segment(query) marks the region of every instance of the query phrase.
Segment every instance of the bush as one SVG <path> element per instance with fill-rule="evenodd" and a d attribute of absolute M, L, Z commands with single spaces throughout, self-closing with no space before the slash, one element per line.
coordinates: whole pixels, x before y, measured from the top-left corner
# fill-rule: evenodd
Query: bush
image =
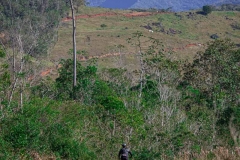
<path fill-rule="evenodd" d="M 1 45 L 0 48 L 0 58 L 4 58 L 6 55 L 6 53 L 2 47 Z"/>
<path fill-rule="evenodd" d="M 26 119 L 17 119 L 12 122 L 10 121 L 9 125 L 7 134 L 5 134 L 4 139 L 11 144 L 12 144 L 12 147 L 16 149 L 19 148 L 24 148 L 22 147 L 29 148 L 34 147 L 35 143 L 39 143 L 40 134 L 40 130 L 39 123 L 33 121 L 29 121 Z"/>
<path fill-rule="evenodd" d="M 100 27 L 102 28 L 106 28 L 108 26 L 105 24 L 101 24 Z"/>
<path fill-rule="evenodd" d="M 47 135 L 48 140 L 51 151 L 60 156 L 61 158 L 66 159 L 96 159 L 96 157 L 94 153 L 90 151 L 89 150 L 85 145 L 84 143 L 80 143 L 72 138 L 71 134 L 71 130 L 66 126 L 65 126 L 62 124 L 57 123 L 49 127 L 45 132 Z"/>
<path fill-rule="evenodd" d="M 233 29 L 240 30 L 240 23 L 236 23 L 238 22 L 234 23 L 231 25 Z"/>
<path fill-rule="evenodd" d="M 108 97 L 104 97 L 102 98 L 104 99 L 100 100 L 100 104 L 104 106 L 105 109 L 111 111 L 116 111 L 114 110 L 118 111 L 121 110 L 125 108 L 124 105 L 124 104 L 121 99 L 117 98 L 119 97 L 110 96 L 106 96 Z"/>
<path fill-rule="evenodd" d="M 9 157 L 12 157 L 12 155 L 13 154 L 9 153 L 10 148 L 9 150 L 10 146 L 9 148 L 9 143 L 8 143 L 3 139 L 4 138 L 0 136 L 0 159 L 12 159 Z"/>
<path fill-rule="evenodd" d="M 75 96 L 73 93 L 72 79 L 73 75 L 72 70 L 73 66 L 73 62 L 70 58 L 66 60 L 62 60 L 61 63 L 62 67 L 59 70 L 59 76 L 56 80 L 57 98 L 63 100 L 69 100 L 75 98 L 73 99 L 81 100 L 85 103 L 90 104 L 92 101 L 92 93 L 95 83 L 97 77 L 96 73 L 98 69 L 94 66 L 88 66 L 86 67 L 82 66 L 80 62 L 77 62 L 77 85 L 75 88 Z"/>
<path fill-rule="evenodd" d="M 209 37 L 213 39 L 218 39 L 220 37 L 216 34 L 214 34 Z"/>
<path fill-rule="evenodd" d="M 95 154 L 88 149 L 85 144 L 77 141 L 73 136 L 73 131 L 61 118 L 62 115 L 60 115 L 56 108 L 53 109 L 54 106 L 58 106 L 58 103 L 53 101 L 47 100 L 37 100 L 29 102 L 25 107 L 22 113 L 16 113 L 10 117 L 4 119 L 6 120 L 2 120 L 0 124 L 0 158 L 5 157 L 2 159 L 8 159 L 10 155 L 7 151 L 13 151 L 14 157 L 23 154 L 28 155 L 29 151 L 35 151 L 39 153 L 49 154 L 55 154 L 57 158 L 70 159 L 96 159 Z M 3 148 L 8 148 L 6 150 Z"/>
<path fill-rule="evenodd" d="M 161 159 L 161 155 L 162 154 L 158 153 L 145 149 L 144 147 L 144 149 L 138 152 L 132 154 L 135 154 L 133 155 L 135 159 L 144 160 L 160 159 Z"/>
<path fill-rule="evenodd" d="M 203 7 L 203 11 L 205 15 L 207 15 L 211 13 L 212 11 L 212 7 L 208 5 L 204 6 Z"/>

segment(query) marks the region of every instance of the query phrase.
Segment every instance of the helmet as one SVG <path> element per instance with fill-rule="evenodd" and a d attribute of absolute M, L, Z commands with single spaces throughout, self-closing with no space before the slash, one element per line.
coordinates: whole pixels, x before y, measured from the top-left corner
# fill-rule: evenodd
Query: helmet
<path fill-rule="evenodd" d="M 122 147 L 126 147 L 126 144 L 124 143 L 123 142 Z"/>

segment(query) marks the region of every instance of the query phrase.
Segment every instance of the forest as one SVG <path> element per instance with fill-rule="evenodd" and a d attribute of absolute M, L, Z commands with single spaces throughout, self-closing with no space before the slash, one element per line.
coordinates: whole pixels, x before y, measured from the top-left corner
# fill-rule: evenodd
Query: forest
<path fill-rule="evenodd" d="M 165 49 L 160 40 L 152 37 L 148 37 L 139 31 L 132 33 L 128 39 L 128 44 L 137 48 L 139 68 L 131 72 L 124 67 L 112 68 L 100 68 L 93 59 L 86 62 L 77 61 L 77 85 L 73 87 L 73 59 L 62 59 L 58 65 L 58 77 L 54 78 L 38 79 L 33 76 L 39 68 L 38 59 L 47 57 L 58 38 L 57 34 L 60 20 L 64 17 L 69 16 L 70 5 L 68 1 L 50 0 L 21 0 L 17 1 L 9 0 L 0 0 L 0 33 L 1 37 L 0 50 L 0 159 L 80 159 L 84 160 L 103 159 L 116 159 L 122 143 L 126 143 L 133 153 L 132 159 L 138 160 L 195 159 L 236 159 L 240 157 L 239 139 L 240 135 L 240 50 L 236 43 L 228 39 L 218 39 L 209 41 L 205 50 L 197 52 L 195 56 L 191 62 L 173 59 L 171 51 Z M 80 11 L 84 2 L 80 0 L 74 3 L 76 11 Z"/>

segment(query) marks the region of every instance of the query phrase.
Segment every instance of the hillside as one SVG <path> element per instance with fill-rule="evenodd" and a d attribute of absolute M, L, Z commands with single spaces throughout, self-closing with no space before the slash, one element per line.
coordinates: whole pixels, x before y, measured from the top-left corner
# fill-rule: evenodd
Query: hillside
<path fill-rule="evenodd" d="M 17 159 L 22 160 L 114 160 L 119 159 L 118 154 L 122 144 L 126 143 L 133 154 L 132 160 L 235 160 L 240 159 L 240 30 L 240 12 L 232 11 L 214 11 L 207 15 L 203 15 L 200 11 L 177 12 L 161 12 L 154 10 L 143 10 L 139 12 L 131 10 L 118 10 L 98 8 L 81 7 L 76 16 L 77 32 L 76 36 L 77 44 L 76 86 L 73 85 L 72 34 L 72 19 L 68 15 L 69 7 L 66 3 L 55 0 L 44 1 L 38 0 L 30 4 L 28 0 L 16 1 L 2 1 L 0 24 L 1 28 L 0 42 L 0 159 L 7 160 Z"/>
<path fill-rule="evenodd" d="M 124 46 L 121 52 L 128 54 L 129 53 L 136 53 L 136 49 L 127 42 L 127 39 L 131 37 L 134 32 L 141 31 L 146 36 L 157 38 L 163 43 L 164 49 L 171 50 L 175 53 L 171 55 L 177 59 L 186 59 L 191 60 L 197 51 L 204 50 L 206 43 L 212 40 L 209 36 L 216 34 L 221 38 L 231 38 L 236 44 L 240 44 L 240 30 L 233 27 L 235 25 L 239 23 L 240 13 L 228 11 L 226 12 L 214 12 L 207 16 L 198 13 L 194 11 L 192 12 L 168 13 L 156 13 L 148 12 L 150 13 L 133 12 L 129 10 L 115 10 L 91 8 L 85 8 L 77 20 L 77 49 L 86 51 L 86 55 L 82 56 L 78 55 L 79 59 L 84 56 L 87 60 L 91 56 L 103 56 L 107 54 L 115 54 L 119 52 L 118 48 L 116 46 L 120 44 Z M 51 59 L 58 61 L 59 59 L 69 57 L 68 52 L 71 47 L 71 19 L 62 21 L 59 31 L 58 41 L 52 50 Z M 102 66 L 115 66 L 115 59 L 102 58 L 98 63 Z M 126 64 L 136 64 L 135 61 L 134 54 L 125 57 Z M 153 33 L 149 32 L 148 26 L 152 29 Z M 104 24 L 104 28 L 100 26 Z"/>
<path fill-rule="evenodd" d="M 240 1 L 238 0 L 201 0 L 203 1 L 195 0 L 190 1 L 188 0 L 170 0 L 172 1 L 164 0 L 120 0 L 122 1 L 114 0 L 88 0 L 90 6 L 100 6 L 106 8 L 124 9 L 135 8 L 143 8 L 147 9 L 150 8 L 154 8 L 163 9 L 172 8 L 173 11 L 185 11 L 189 10 L 202 8 L 202 6 L 206 5 L 210 5 L 229 4 L 240 4 Z"/>

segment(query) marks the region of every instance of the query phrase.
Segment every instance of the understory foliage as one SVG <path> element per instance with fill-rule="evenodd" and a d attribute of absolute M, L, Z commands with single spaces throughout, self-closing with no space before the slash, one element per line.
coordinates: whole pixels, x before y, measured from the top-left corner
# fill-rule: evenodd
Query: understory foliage
<path fill-rule="evenodd" d="M 235 44 L 228 40 L 216 40 L 209 45 L 205 52 L 199 52 L 195 58 L 193 63 L 185 65 L 185 72 L 181 86 L 186 89 L 191 89 L 189 90 L 193 93 L 190 97 L 194 96 L 195 101 L 189 101 L 187 105 L 189 106 L 187 110 L 191 110 L 192 106 L 190 105 L 194 104 L 200 107 L 204 105 L 211 111 L 213 115 L 211 124 L 212 144 L 220 145 L 227 145 L 219 143 L 221 138 L 227 140 L 229 145 L 233 145 L 237 146 L 239 142 L 238 142 L 237 138 L 238 134 L 235 130 L 237 130 L 239 124 L 236 123 L 239 116 L 237 113 L 240 104 L 239 103 L 240 78 L 239 74 L 240 50 L 237 50 Z M 218 142 L 217 138 L 220 138 Z M 184 94 L 188 94 L 187 92 Z"/>
<path fill-rule="evenodd" d="M 36 55 L 46 53 L 49 46 L 53 41 L 53 39 L 56 34 L 56 28 L 58 27 L 59 21 L 65 14 L 68 7 L 64 1 L 52 0 L 47 0 L 42 1 L 38 0 L 31 1 L 23 0 L 18 1 L 8 0 L 10 1 L 1 0 L 0 3 L 1 6 L 0 9 L 1 14 L 0 19 L 0 32 L 5 32 L 5 37 L 9 40 L 7 45 L 18 50 L 22 49 L 25 54 Z"/>
<path fill-rule="evenodd" d="M 30 159 L 32 154 L 37 151 L 39 153 L 45 155 L 49 154 L 49 155 L 53 154 L 57 157 L 65 159 L 93 159 L 97 157 L 85 144 L 85 142 L 81 142 L 76 139 L 73 134 L 72 130 L 69 126 L 63 119 L 66 116 L 62 116 L 60 110 L 62 104 L 55 101 L 40 99 L 33 99 L 24 106 L 24 110 L 20 113 L 12 115 L 12 117 L 6 118 L 1 120 L 0 149 L 0 155 L 1 159 L 18 159 L 23 156 L 26 159 Z"/>
<path fill-rule="evenodd" d="M 27 159 L 34 158 L 34 154 L 62 159 L 116 159 L 122 142 L 127 143 L 133 154 L 133 159 L 168 159 L 181 158 L 184 153 L 189 153 L 189 159 L 200 159 L 200 155 L 204 153 L 206 159 L 213 159 L 220 155 L 213 150 L 218 147 L 223 146 L 229 149 L 239 146 L 240 111 L 239 107 L 240 75 L 240 52 L 230 40 L 216 40 L 208 44 L 208 48 L 203 52 L 199 52 L 191 63 L 181 63 L 170 59 L 171 55 L 161 49 L 161 43 L 153 38 L 148 39 L 151 44 L 148 48 L 141 48 L 142 39 L 147 39 L 139 31 L 131 39 L 131 44 L 140 48 L 139 59 L 140 68 L 132 73 L 123 68 L 106 68 L 99 71 L 97 66 L 91 64 L 87 65 L 77 64 L 77 87 L 72 89 L 73 61 L 69 59 L 61 61 L 61 67 L 59 71 L 59 77 L 54 81 L 48 84 L 42 83 L 30 87 L 31 96 L 24 104 L 22 110 L 16 110 L 7 107 L 7 95 L 3 94 L 6 86 L 10 83 L 10 75 L 1 68 L 0 91 L 1 100 L 0 147 L 0 159 Z M 4 55 L 4 51 L 0 49 L 0 55 Z M 213 152 L 203 152 L 211 149 Z"/>

